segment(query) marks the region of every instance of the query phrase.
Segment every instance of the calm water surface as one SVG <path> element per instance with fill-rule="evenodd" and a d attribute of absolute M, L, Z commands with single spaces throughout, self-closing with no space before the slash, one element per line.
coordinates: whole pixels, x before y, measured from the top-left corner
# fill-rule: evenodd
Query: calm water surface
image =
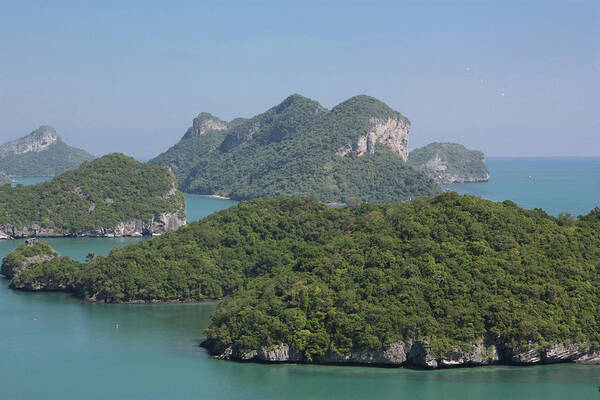
<path fill-rule="evenodd" d="M 568 212 L 576 216 L 587 213 L 596 206 L 600 206 L 600 157 L 586 157 L 584 158 L 488 158 L 487 162 L 491 177 L 490 182 L 453 185 L 448 185 L 447 189 L 456 191 L 462 194 L 471 194 L 496 201 L 501 201 L 509 199 L 526 208 L 541 208 L 553 216 L 561 212 Z"/>
<path fill-rule="evenodd" d="M 0 399 L 308 399 L 503 399 L 600 399 L 598 388 L 600 367 L 567 364 L 531 367 L 495 367 L 434 371 L 329 366 L 244 364 L 212 360 L 198 345 L 203 337 L 202 331 L 209 323 L 214 303 L 174 305 L 102 305 L 85 303 L 62 293 L 31 293 L 8 290 L 8 281 L 0 279 Z M 525 207 L 542 207 L 551 213 L 566 210 L 575 214 L 586 212 L 598 203 L 598 161 L 576 160 L 571 164 L 525 159 L 490 159 L 488 163 L 493 177 L 488 184 L 461 185 L 454 190 L 476 194 L 495 200 L 510 198 Z M 61 253 L 82 260 L 89 251 L 104 255 L 112 248 L 137 242 L 141 239 L 61 238 L 47 241 Z M 236 203 L 206 196 L 186 195 L 189 221 Z M 0 258 L 23 241 L 0 241 Z M 577 196 L 562 196 L 558 187 L 569 183 L 569 191 Z M 572 173 L 563 176 L 552 172 L 562 170 L 568 164 Z M 531 184 L 528 175 L 532 175 L 537 184 Z M 557 179 L 555 184 L 548 180 L 552 175 Z"/>

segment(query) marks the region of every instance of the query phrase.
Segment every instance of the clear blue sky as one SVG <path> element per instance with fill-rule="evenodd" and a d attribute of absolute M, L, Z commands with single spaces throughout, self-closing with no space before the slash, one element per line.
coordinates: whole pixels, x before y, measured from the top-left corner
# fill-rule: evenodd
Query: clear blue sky
<path fill-rule="evenodd" d="M 226 119 L 260 113 L 294 92 L 310 97 L 329 108 L 351 96 L 363 93 L 379 98 L 412 119 L 411 142 L 412 149 L 434 141 L 455 141 L 486 152 L 487 156 L 517 156 L 600 155 L 600 1 L 438 1 L 434 2 L 372 1 L 359 2 L 275 1 L 201 1 L 178 2 L 156 1 L 0 1 L 0 143 L 24 135 L 43 124 L 54 125 L 66 141 L 97 154 L 120 151 L 140 157 L 153 157 L 179 140 L 195 115 L 204 110 Z"/>

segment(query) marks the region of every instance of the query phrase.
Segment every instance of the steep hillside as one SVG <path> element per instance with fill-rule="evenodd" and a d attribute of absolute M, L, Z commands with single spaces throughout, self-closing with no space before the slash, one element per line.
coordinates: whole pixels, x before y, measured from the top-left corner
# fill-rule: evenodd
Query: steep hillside
<path fill-rule="evenodd" d="M 69 146 L 64 143 L 53 127 L 43 126 L 24 137 L 0 146 L 0 170 L 11 176 L 55 176 L 67 170 L 74 169 L 85 161 L 91 160 L 95 157 L 85 151 Z"/>
<path fill-rule="evenodd" d="M 245 199 L 269 196 L 293 196 L 310 194 L 325 202 L 345 201 L 356 196 L 368 201 L 406 200 L 419 196 L 435 194 L 441 190 L 433 180 L 407 163 L 410 121 L 378 100 L 367 96 L 356 96 L 328 110 L 315 101 L 299 95 L 292 95 L 276 106 L 250 119 L 233 121 L 223 130 L 209 138 L 207 134 L 191 138 L 185 137 L 175 146 L 150 162 L 174 167 L 182 190 L 202 194 L 217 194 L 237 199 Z M 223 136 L 218 148 L 213 144 Z"/>
<path fill-rule="evenodd" d="M 94 160 L 86 162 L 76 169 L 62 174 L 52 180 L 29 186 L 18 185 L 17 187 L 0 186 L 0 238 L 71 236 L 136 236 L 157 234 L 176 229 L 185 223 L 185 203 L 182 193 L 177 190 L 175 177 L 167 168 L 141 163 L 121 154 L 110 154 Z"/>
<path fill-rule="evenodd" d="M 178 143 L 152 160 L 153 164 L 168 166 L 174 173 L 179 183 L 183 182 L 187 177 L 190 171 L 194 167 L 197 158 L 202 154 L 213 152 L 220 146 L 223 141 L 229 124 L 208 113 L 201 113 L 193 120 L 193 124 Z"/>

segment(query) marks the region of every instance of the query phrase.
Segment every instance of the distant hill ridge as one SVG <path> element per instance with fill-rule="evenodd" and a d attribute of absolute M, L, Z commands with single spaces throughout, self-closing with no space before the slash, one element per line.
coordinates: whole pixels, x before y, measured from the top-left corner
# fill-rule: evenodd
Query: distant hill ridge
<path fill-rule="evenodd" d="M 409 161 L 440 183 L 445 184 L 479 182 L 484 182 L 490 180 L 490 174 L 485 163 L 485 158 L 482 152 L 468 149 L 463 145 L 455 143 L 440 143 L 436 142 L 412 151 L 409 156 Z"/>
<path fill-rule="evenodd" d="M 345 201 L 354 196 L 370 201 L 407 200 L 418 196 L 434 194 L 442 190 L 430 177 L 405 162 L 408 156 L 410 121 L 404 116 L 377 99 L 364 95 L 355 96 L 328 110 L 314 100 L 295 94 L 265 112 L 248 119 L 238 118 L 228 123 L 208 113 L 200 113 L 179 143 L 149 162 L 169 166 L 174 171 L 182 190 L 202 194 L 216 194 L 238 199 L 245 199 L 269 196 L 284 196 L 313 195 L 322 201 L 331 202 Z"/>
<path fill-rule="evenodd" d="M 69 146 L 64 142 L 53 127 L 44 125 L 24 137 L 8 142 L 0 146 L 0 170 L 11 176 L 52 176 L 57 175 L 67 170 L 75 168 L 85 161 L 92 160 L 94 156 L 83 150 Z"/>

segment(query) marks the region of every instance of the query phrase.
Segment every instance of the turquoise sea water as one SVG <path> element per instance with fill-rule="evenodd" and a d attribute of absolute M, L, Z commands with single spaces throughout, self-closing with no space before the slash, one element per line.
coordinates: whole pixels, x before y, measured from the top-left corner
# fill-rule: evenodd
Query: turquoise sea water
<path fill-rule="evenodd" d="M 13 180 L 13 186 L 16 186 L 17 184 L 30 185 L 36 184 L 50 179 L 53 178 L 48 176 L 44 176 L 42 177 L 20 177 L 12 178 Z"/>
<path fill-rule="evenodd" d="M 245 364 L 213 360 L 198 346 L 203 336 L 202 331 L 209 323 L 214 303 L 173 305 L 106 305 L 85 303 L 63 293 L 28 293 L 8 289 L 8 281 L 1 279 L 0 284 L 0 399 L 252 399 L 425 399 L 600 399 L 598 390 L 600 367 L 565 364 L 530 367 L 490 367 L 432 371 L 359 367 Z M 495 200 L 510 198 L 525 207 L 541 207 L 553 214 L 563 210 L 576 214 L 589 211 L 599 200 L 598 169 L 599 159 L 553 159 L 489 159 L 492 179 L 489 183 L 456 186 L 455 190 L 477 194 Z M 137 238 L 106 239 L 100 238 L 60 238 L 47 240 L 61 253 L 82 260 L 89 251 L 106 255 L 111 248 L 137 242 Z M 206 196 L 186 195 L 189 221 L 236 203 Z M 23 241 L 0 241 L 0 258 Z M 571 196 L 563 196 L 560 188 L 567 184 Z M 539 183 L 528 186 L 529 174 Z M 571 173 L 564 175 L 555 173 L 567 168 Z"/>
<path fill-rule="evenodd" d="M 491 174 L 490 182 L 453 185 L 446 186 L 448 190 L 454 190 L 462 194 L 471 194 L 497 201 L 509 199 L 526 208 L 541 208 L 553 216 L 561 212 L 568 212 L 576 216 L 587 213 L 596 206 L 600 206 L 600 157 L 586 157 L 584 158 L 488 158 L 487 164 Z"/>

